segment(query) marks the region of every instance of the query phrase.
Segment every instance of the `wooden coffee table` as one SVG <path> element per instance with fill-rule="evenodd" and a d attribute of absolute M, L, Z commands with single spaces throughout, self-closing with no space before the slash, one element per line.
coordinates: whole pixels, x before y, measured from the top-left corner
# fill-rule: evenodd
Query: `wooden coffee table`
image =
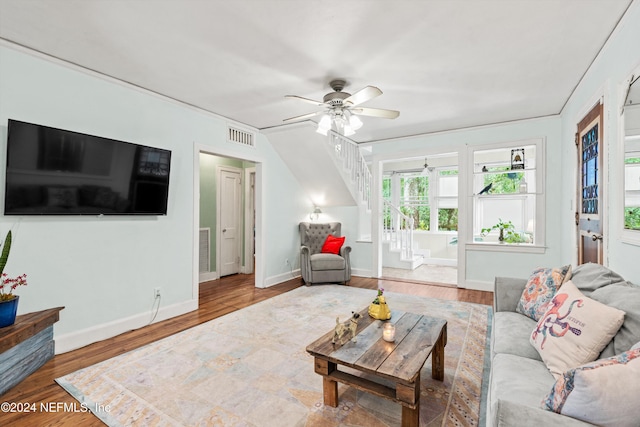
<path fill-rule="evenodd" d="M 393 401 L 402 405 L 402 426 L 419 426 L 420 390 L 420 371 L 430 354 L 432 355 L 432 378 L 442 381 L 444 377 L 444 349 L 447 339 L 447 320 L 416 314 L 393 310 L 391 319 L 387 321 L 373 320 L 365 307 L 360 313 L 357 331 L 357 342 L 347 341 L 343 344 L 332 344 L 333 329 L 305 348 L 315 359 L 315 372 L 323 376 L 323 392 L 324 404 L 334 407 L 338 406 L 338 392 L 337 381 L 356 388 Z M 385 342 L 382 337 L 382 329 L 385 322 L 394 323 L 396 327 L 395 342 Z M 338 365 L 346 366 L 374 377 L 370 379 L 339 370 Z M 396 387 L 390 387 L 375 381 L 378 377 L 393 381 Z"/>

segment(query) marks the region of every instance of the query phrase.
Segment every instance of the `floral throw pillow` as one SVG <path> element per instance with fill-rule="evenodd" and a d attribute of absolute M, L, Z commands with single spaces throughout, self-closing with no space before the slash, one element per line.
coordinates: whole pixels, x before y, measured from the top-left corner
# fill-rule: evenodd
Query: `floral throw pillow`
<path fill-rule="evenodd" d="M 541 267 L 534 270 L 529 279 L 516 308 L 516 311 L 537 321 L 542 315 L 546 311 L 546 307 L 562 284 L 570 279 L 572 268 L 570 264 L 559 268 L 545 268 Z"/>
<path fill-rule="evenodd" d="M 542 408 L 551 411 L 582 420 L 600 426 L 638 426 L 640 421 L 640 406 L 637 401 L 640 391 L 640 347 L 612 357 L 595 361 L 567 371 L 557 380 L 552 389 L 542 402 Z"/>

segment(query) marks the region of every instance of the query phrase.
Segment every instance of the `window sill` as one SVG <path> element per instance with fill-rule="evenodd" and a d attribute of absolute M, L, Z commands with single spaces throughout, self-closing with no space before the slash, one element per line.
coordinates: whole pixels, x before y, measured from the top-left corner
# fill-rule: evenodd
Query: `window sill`
<path fill-rule="evenodd" d="M 624 244 L 625 243 L 633 245 L 640 246 L 640 231 L 625 229 L 622 231 L 621 240 Z"/>
<path fill-rule="evenodd" d="M 473 242 L 475 243 L 466 243 L 466 250 L 475 251 L 500 252 L 532 253 L 540 254 L 545 253 L 547 247 L 543 246 L 526 244 L 490 243 L 492 242 L 484 243 Z"/>

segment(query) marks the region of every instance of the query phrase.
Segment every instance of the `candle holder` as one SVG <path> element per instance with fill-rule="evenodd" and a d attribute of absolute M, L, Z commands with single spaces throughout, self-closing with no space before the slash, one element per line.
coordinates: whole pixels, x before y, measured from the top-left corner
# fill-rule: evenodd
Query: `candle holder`
<path fill-rule="evenodd" d="M 391 323 L 385 323 L 383 326 L 383 339 L 388 342 L 394 342 L 395 340 L 395 325 Z"/>

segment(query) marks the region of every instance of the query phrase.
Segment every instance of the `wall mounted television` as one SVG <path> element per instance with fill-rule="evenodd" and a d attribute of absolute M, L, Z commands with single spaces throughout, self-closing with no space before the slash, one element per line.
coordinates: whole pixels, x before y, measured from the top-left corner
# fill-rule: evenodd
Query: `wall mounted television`
<path fill-rule="evenodd" d="M 171 151 L 163 149 L 120 141 L 9 119 L 8 123 L 4 215 L 166 215 L 168 198 Z"/>

